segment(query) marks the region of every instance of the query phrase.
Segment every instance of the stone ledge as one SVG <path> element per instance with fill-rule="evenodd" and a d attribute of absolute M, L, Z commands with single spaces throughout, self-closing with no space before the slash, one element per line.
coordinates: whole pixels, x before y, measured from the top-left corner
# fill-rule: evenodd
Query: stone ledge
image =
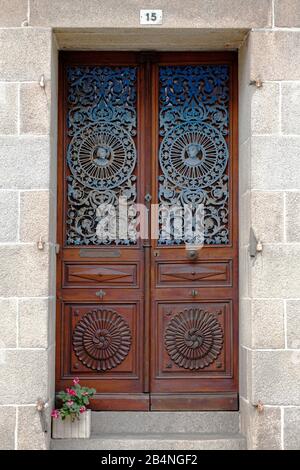
<path fill-rule="evenodd" d="M 91 439 L 52 439 L 51 444 L 51 448 L 55 450 L 135 450 L 187 450 L 245 450 L 245 439 L 241 434 L 236 435 L 200 434 L 170 434 L 166 433 L 159 435 L 148 434 L 130 435 L 106 435 L 98 436 L 94 435 Z"/>
<path fill-rule="evenodd" d="M 185 50 L 189 51 L 196 50 L 217 50 L 226 49 L 233 50 L 239 48 L 249 30 L 240 28 L 234 29 L 222 29 L 192 28 L 190 27 L 181 29 L 175 28 L 166 28 L 156 29 L 115 27 L 117 28 L 105 28 L 101 29 L 97 28 L 84 32 L 82 28 L 74 29 L 55 28 L 54 32 L 60 49 L 77 50 L 115 50 L 120 51 L 125 50 L 163 50 L 176 51 Z"/>

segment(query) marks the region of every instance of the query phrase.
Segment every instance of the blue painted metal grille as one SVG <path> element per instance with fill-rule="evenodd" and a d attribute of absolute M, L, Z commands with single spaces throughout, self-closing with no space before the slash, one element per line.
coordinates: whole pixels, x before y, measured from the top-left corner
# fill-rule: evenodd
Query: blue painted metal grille
<path fill-rule="evenodd" d="M 68 104 L 67 123 L 68 135 L 71 139 L 67 151 L 67 165 L 70 173 L 67 179 L 68 191 L 67 245 L 94 245 L 123 244 L 127 245 L 136 243 L 134 213 L 131 217 L 129 209 L 129 235 L 127 239 L 109 238 L 99 239 L 96 232 L 97 225 L 103 216 L 101 209 L 106 210 L 107 204 L 111 207 L 116 207 L 120 196 L 126 197 L 130 208 L 136 202 L 136 179 L 135 172 L 137 157 L 135 139 L 137 127 L 136 104 L 136 67 L 75 67 L 71 66 L 67 69 L 68 92 Z"/>
<path fill-rule="evenodd" d="M 159 71 L 160 89 L 160 110 L 159 121 L 161 141 L 159 152 L 160 175 L 159 180 L 159 200 L 160 208 L 173 207 L 182 208 L 189 206 L 194 210 L 202 203 L 204 208 L 202 224 L 204 237 L 201 241 L 207 244 L 229 244 L 228 211 L 229 187 L 228 164 L 229 157 L 227 140 L 229 125 L 229 71 L 227 65 L 188 66 L 161 66 Z M 164 210 L 160 210 L 159 245 L 179 245 L 185 243 L 198 243 L 195 233 L 196 226 L 192 226 L 187 235 L 177 236 L 178 231 L 175 227 L 175 219 L 178 228 L 178 214 L 174 216 L 169 225 L 164 222 Z M 179 224 L 184 224 L 183 218 L 184 210 L 178 210 L 180 219 L 182 213 L 182 220 Z M 196 219 L 192 218 L 191 224 L 194 225 Z"/>

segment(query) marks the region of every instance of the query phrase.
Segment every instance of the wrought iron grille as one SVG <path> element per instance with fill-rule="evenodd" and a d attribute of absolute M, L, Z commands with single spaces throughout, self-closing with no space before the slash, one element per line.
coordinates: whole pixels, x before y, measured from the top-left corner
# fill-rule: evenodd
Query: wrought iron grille
<path fill-rule="evenodd" d="M 184 225 L 185 206 L 191 208 L 192 213 L 201 203 L 203 208 L 202 231 L 202 241 L 206 244 L 228 244 L 229 240 L 228 211 L 229 189 L 228 162 L 229 157 L 227 140 L 229 124 L 229 71 L 226 65 L 216 65 L 190 66 L 161 66 L 159 71 L 160 89 L 160 109 L 159 122 L 161 139 L 159 153 L 160 174 L 159 181 L 160 224 L 159 245 L 177 245 L 185 243 L 197 243 L 196 219 L 193 213 L 190 230 L 182 236 L 178 237 L 174 222 Z M 169 225 L 165 223 L 163 207 L 175 207 L 177 211 Z"/>
<path fill-rule="evenodd" d="M 136 105 L 136 67 L 76 67 L 72 66 L 67 69 L 68 95 L 67 128 L 70 139 L 67 152 L 67 164 L 69 172 L 67 179 L 67 201 L 68 205 L 67 232 L 66 245 L 95 245 L 122 244 L 127 245 L 136 243 L 135 224 L 135 212 L 129 210 L 136 200 L 136 180 L 135 171 L 137 159 L 135 140 L 137 126 Z M 118 200 L 120 196 L 125 197 L 129 206 L 128 238 L 98 238 L 97 227 L 107 210 L 117 209 Z"/>

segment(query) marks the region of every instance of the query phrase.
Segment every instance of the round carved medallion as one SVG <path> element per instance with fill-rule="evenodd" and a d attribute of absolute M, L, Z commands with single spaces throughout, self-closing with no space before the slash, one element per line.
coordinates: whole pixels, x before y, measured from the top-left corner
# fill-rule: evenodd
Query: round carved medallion
<path fill-rule="evenodd" d="M 220 324 L 214 315 L 201 309 L 191 308 L 180 313 L 174 316 L 167 326 L 165 333 L 165 346 L 170 357 L 177 365 L 186 369 L 196 370 L 205 368 L 215 361 L 222 349 L 223 341 L 223 332 Z"/>
<path fill-rule="evenodd" d="M 226 142 L 220 131 L 207 124 L 200 122 L 189 122 L 177 126 L 167 133 L 162 142 L 160 149 L 160 164 L 165 177 L 178 186 L 184 188 L 203 188 L 209 186 L 220 178 L 224 172 L 228 159 L 228 151 Z"/>
<path fill-rule="evenodd" d="M 97 123 L 85 127 L 75 134 L 68 148 L 67 160 L 70 169 L 74 177 L 85 186 L 92 189 L 105 190 L 114 188 L 120 185 L 130 177 L 135 167 L 136 161 L 136 151 L 134 142 L 129 133 L 117 126 L 110 123 Z"/>
<path fill-rule="evenodd" d="M 103 371 L 116 367 L 126 358 L 131 346 L 131 332 L 128 324 L 123 317 L 113 310 L 108 310 L 102 309 L 93 311 L 88 313 L 79 321 L 74 330 L 73 337 L 73 346 L 75 353 L 78 358 L 85 366 L 94 370 Z"/>

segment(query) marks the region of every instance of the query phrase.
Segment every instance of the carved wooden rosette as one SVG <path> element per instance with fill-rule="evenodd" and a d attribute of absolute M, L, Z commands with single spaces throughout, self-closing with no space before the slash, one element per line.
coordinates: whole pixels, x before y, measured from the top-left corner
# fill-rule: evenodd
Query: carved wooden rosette
<path fill-rule="evenodd" d="M 195 308 L 186 309 L 173 317 L 168 324 L 165 333 L 165 345 L 171 359 L 180 367 L 193 370 L 202 369 L 213 363 L 221 352 L 223 345 L 223 332 L 220 324 L 214 314 Z"/>
<path fill-rule="evenodd" d="M 129 326 L 122 316 L 112 310 L 99 309 L 87 313 L 78 323 L 75 328 L 73 335 L 73 347 L 76 355 L 81 362 L 87 367 L 94 370 L 105 371 L 117 367 L 126 357 L 130 349 L 132 340 Z"/>

